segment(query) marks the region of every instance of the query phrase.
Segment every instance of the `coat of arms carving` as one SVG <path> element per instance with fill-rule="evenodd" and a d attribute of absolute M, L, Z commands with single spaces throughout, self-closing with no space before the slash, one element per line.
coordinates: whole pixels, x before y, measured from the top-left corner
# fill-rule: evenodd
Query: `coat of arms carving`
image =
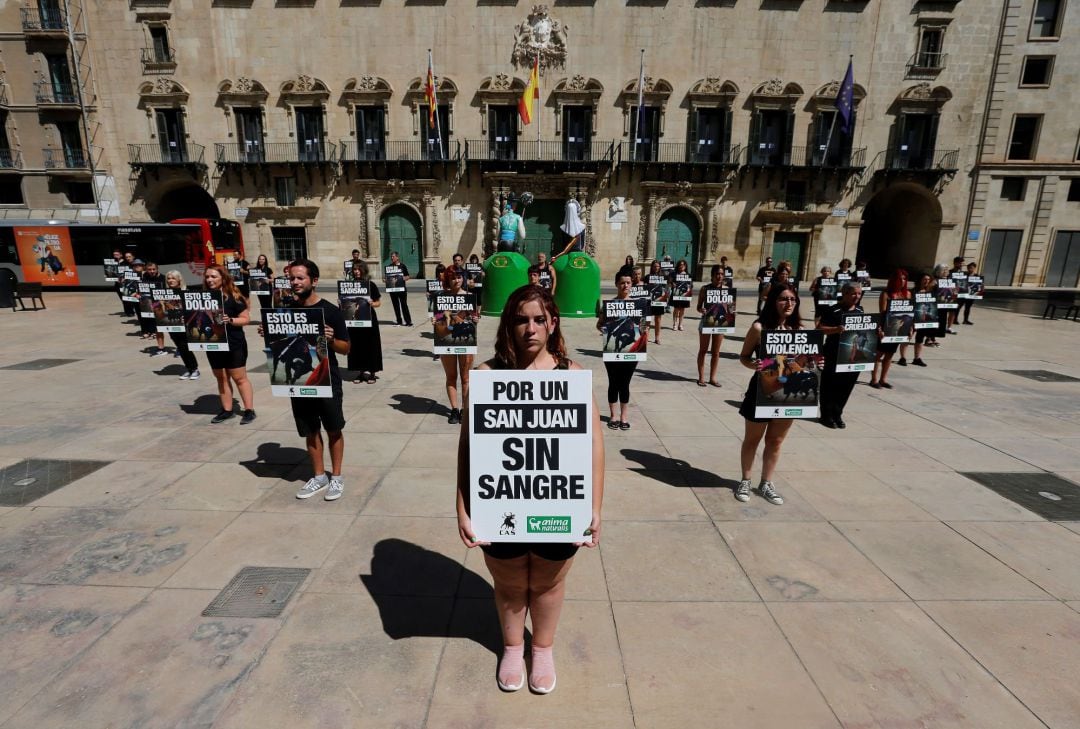
<path fill-rule="evenodd" d="M 567 57 L 567 38 L 568 28 L 558 20 L 549 16 L 547 5 L 535 5 L 526 20 L 519 24 L 515 30 L 515 44 L 511 60 L 517 68 L 530 68 L 539 56 L 540 69 L 555 68 L 564 68 Z"/>

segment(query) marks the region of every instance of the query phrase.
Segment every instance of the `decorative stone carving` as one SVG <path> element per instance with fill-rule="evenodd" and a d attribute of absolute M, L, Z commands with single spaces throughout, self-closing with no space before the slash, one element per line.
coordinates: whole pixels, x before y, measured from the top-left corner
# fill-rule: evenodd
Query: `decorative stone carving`
<path fill-rule="evenodd" d="M 926 82 L 921 82 L 906 89 L 899 95 L 897 101 L 902 105 L 907 104 L 915 106 L 942 105 L 952 99 L 952 92 L 947 88 L 943 86 L 932 87 Z"/>
<path fill-rule="evenodd" d="M 515 43 L 511 60 L 517 68 L 531 68 L 539 55 L 540 72 L 548 68 L 564 68 L 567 58 L 567 39 L 568 29 L 564 24 L 550 16 L 546 5 L 535 5 L 527 19 L 518 25 L 515 30 Z"/>
<path fill-rule="evenodd" d="M 298 92 L 305 93 L 315 90 L 315 82 L 311 76 L 302 74 L 303 75 L 298 76 L 293 90 Z"/>
<path fill-rule="evenodd" d="M 233 101 L 242 101 L 246 103 L 255 103 L 264 101 L 269 95 L 267 89 L 257 80 L 246 77 L 239 77 L 234 81 L 227 79 L 221 82 L 217 88 L 219 100 L 225 103 Z"/>
<path fill-rule="evenodd" d="M 648 212 L 646 206 L 642 206 L 640 210 L 639 217 L 637 234 L 635 242 L 636 252 L 636 258 L 639 260 L 644 260 L 646 252 L 646 242 L 648 234 Z"/>
<path fill-rule="evenodd" d="M 283 98 L 294 97 L 300 97 L 309 100 L 313 98 L 326 99 L 331 95 L 329 89 L 323 81 L 306 74 L 300 74 L 294 79 L 288 80 L 281 85 L 280 92 Z"/>
<path fill-rule="evenodd" d="M 500 73 L 492 77 L 489 89 L 495 91 L 510 91 L 512 87 L 512 79 L 506 74 Z"/>
<path fill-rule="evenodd" d="M 152 82 L 148 81 L 139 86 L 140 108 L 147 108 L 151 106 L 178 105 L 186 104 L 189 98 L 189 92 L 183 85 L 171 78 L 162 77 Z"/>
<path fill-rule="evenodd" d="M 589 80 L 581 74 L 576 74 L 567 81 L 565 88 L 572 91 L 583 91 L 587 89 Z"/>
<path fill-rule="evenodd" d="M 783 95 L 784 91 L 784 85 L 782 80 L 774 77 L 765 82 L 758 89 L 759 95 L 778 96 Z"/>
<path fill-rule="evenodd" d="M 241 94 L 248 94 L 253 92 L 255 88 L 255 83 L 252 79 L 245 77 L 239 77 L 233 87 L 233 92 Z"/>

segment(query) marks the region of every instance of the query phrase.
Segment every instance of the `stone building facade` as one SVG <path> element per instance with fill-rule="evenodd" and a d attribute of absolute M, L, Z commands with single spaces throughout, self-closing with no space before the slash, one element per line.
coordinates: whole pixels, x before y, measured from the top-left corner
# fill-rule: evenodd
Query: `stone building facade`
<path fill-rule="evenodd" d="M 1001 23 L 1035 0 L 950 0 L 821 0 L 575 1 L 543 6 L 512 0 L 131 0 L 88 4 L 88 71 L 96 93 L 94 148 L 100 150 L 101 187 L 115 179 L 118 221 L 140 221 L 216 215 L 241 221 L 250 258 L 263 252 L 276 261 L 303 252 L 334 271 L 354 247 L 373 263 L 395 248 L 423 275 L 456 252 L 485 254 L 494 248 L 496 214 L 507 197 L 535 196 L 525 212 L 528 253 L 562 247 L 558 229 L 569 197 L 580 203 L 588 246 L 608 277 L 626 258 L 685 257 L 699 274 L 725 254 L 741 276 L 752 276 L 766 255 L 793 259 L 803 279 L 844 257 L 866 259 L 877 276 L 899 264 L 923 269 L 958 254 L 983 255 L 968 230 L 985 224 L 969 219 L 979 200 L 973 183 L 982 137 L 997 109 L 987 104 Z M 854 67 L 855 127 L 849 135 L 835 123 L 835 99 L 850 56 Z M 541 66 L 541 109 L 528 127 L 517 120 L 516 106 L 537 56 Z M 438 84 L 438 114 L 429 115 L 424 90 L 430 48 Z M 1055 70 L 1055 84 L 1075 84 L 1075 76 Z M 1039 272 L 1022 282 L 1041 283 Z"/>

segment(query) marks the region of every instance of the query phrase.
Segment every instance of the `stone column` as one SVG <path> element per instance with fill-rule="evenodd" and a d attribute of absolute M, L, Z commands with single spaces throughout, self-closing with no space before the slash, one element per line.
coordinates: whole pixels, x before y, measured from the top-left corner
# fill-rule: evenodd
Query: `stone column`
<path fill-rule="evenodd" d="M 706 278 L 705 268 L 714 262 L 715 249 L 713 245 L 714 215 L 714 209 L 718 199 L 709 195 L 706 200 L 703 212 L 704 227 L 703 228 L 702 239 L 699 243 L 701 252 L 700 261 L 702 268 L 701 278 Z"/>
<path fill-rule="evenodd" d="M 646 215 L 645 219 L 646 229 L 644 258 L 646 262 L 650 262 L 656 258 L 657 235 L 656 231 L 657 211 L 658 202 L 654 194 L 650 194 L 646 206 Z"/>
<path fill-rule="evenodd" d="M 434 208 L 435 198 L 431 190 L 424 190 L 422 194 L 423 228 L 423 258 L 425 263 L 435 264 L 439 262 L 439 256 L 437 236 L 437 221 L 435 220 L 436 212 Z"/>
<path fill-rule="evenodd" d="M 378 229 L 378 212 L 375 197 L 370 191 L 364 191 L 363 196 L 363 252 L 364 256 L 369 263 L 377 266 L 381 260 L 381 242 Z"/>

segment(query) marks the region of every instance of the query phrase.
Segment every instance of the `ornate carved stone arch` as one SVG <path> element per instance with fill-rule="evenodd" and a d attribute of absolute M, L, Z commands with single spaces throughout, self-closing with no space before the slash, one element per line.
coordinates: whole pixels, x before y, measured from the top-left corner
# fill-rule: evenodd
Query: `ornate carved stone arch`
<path fill-rule="evenodd" d="M 643 99 L 646 106 L 654 106 L 659 107 L 660 111 L 659 131 L 662 136 L 664 132 L 667 103 L 673 91 L 672 85 L 665 79 L 655 79 L 646 75 L 644 79 Z M 620 94 L 620 104 L 623 108 L 624 116 L 624 135 L 629 135 L 631 131 L 631 108 L 637 104 L 638 94 L 638 79 L 634 78 L 624 85 Z"/>
<path fill-rule="evenodd" d="M 811 98 L 812 105 L 818 110 L 831 110 L 835 109 L 835 102 L 840 90 L 841 85 L 841 81 L 835 80 L 822 86 L 815 91 Z M 853 91 L 854 106 L 857 108 L 867 94 L 865 88 L 858 84 L 854 84 Z"/>
<path fill-rule="evenodd" d="M 481 114 L 481 133 L 486 136 L 488 129 L 488 110 L 491 105 L 515 105 L 520 98 L 526 86 L 526 82 L 519 78 L 500 73 L 483 79 L 476 94 Z"/>
<path fill-rule="evenodd" d="M 295 136 L 294 111 L 295 107 L 317 107 L 321 109 L 323 118 L 322 127 L 324 137 L 329 136 L 329 129 L 327 121 L 327 103 L 332 93 L 323 81 L 305 74 L 301 74 L 294 78 L 283 82 L 279 88 L 279 103 L 285 107 L 289 125 L 289 137 Z"/>
<path fill-rule="evenodd" d="M 141 84 L 138 89 L 139 97 L 138 107 L 144 111 L 147 119 L 149 135 L 151 139 L 157 139 L 157 126 L 154 119 L 154 113 L 156 109 L 175 109 L 179 111 L 184 121 L 185 138 L 189 137 L 187 119 L 187 104 L 190 94 L 184 86 L 172 78 L 163 77 L 153 81 L 148 81 Z"/>
<path fill-rule="evenodd" d="M 895 104 L 899 112 L 910 111 L 916 112 L 938 110 L 954 96 L 947 87 L 941 86 L 932 87 L 929 83 L 923 82 L 907 88 L 898 95 Z"/>
<path fill-rule="evenodd" d="M 779 78 L 772 78 L 758 85 L 750 94 L 752 102 L 755 108 L 766 109 L 779 109 L 783 108 L 793 109 L 804 92 L 803 88 L 798 84 L 793 82 L 785 83 Z"/>
<path fill-rule="evenodd" d="M 389 129 L 389 101 L 393 94 L 393 87 L 384 78 L 368 75 L 348 79 L 343 89 L 339 104 L 347 108 L 349 112 L 349 121 L 350 135 L 356 135 L 356 107 L 361 106 L 382 106 L 384 115 L 384 129 Z"/>
<path fill-rule="evenodd" d="M 718 77 L 707 77 L 700 80 L 693 85 L 687 95 L 689 101 L 692 107 L 718 107 L 731 106 L 739 93 L 739 87 L 731 80 L 722 80 Z"/>
<path fill-rule="evenodd" d="M 217 105 L 222 109 L 225 116 L 228 130 L 228 135 L 231 139 L 235 133 L 231 118 L 234 108 L 251 108 L 264 110 L 269 96 L 269 92 L 264 85 L 257 80 L 242 76 L 235 79 L 225 79 L 217 86 Z"/>
<path fill-rule="evenodd" d="M 423 127 L 420 117 L 419 107 L 426 104 L 425 88 L 426 78 L 418 77 L 410 81 L 406 90 L 404 101 L 411 107 L 413 122 L 413 135 L 419 135 Z M 441 76 L 436 76 L 435 80 L 436 88 L 436 100 L 439 105 L 446 104 L 448 108 L 448 128 L 443 131 L 448 137 L 452 137 L 454 125 L 454 111 L 455 101 L 458 94 L 458 87 L 451 79 Z"/>
<path fill-rule="evenodd" d="M 665 213 L 676 208 L 683 208 L 691 212 L 698 221 L 699 229 L 699 242 L 703 242 L 705 227 L 705 219 L 701 211 L 701 206 L 700 202 L 691 198 L 686 199 L 666 202 L 658 206 L 654 224 L 658 229 L 661 221 Z"/>
<path fill-rule="evenodd" d="M 580 74 L 569 78 L 564 78 L 557 82 L 552 92 L 556 107 L 556 135 L 562 135 L 562 111 L 565 106 L 588 106 L 592 108 L 592 118 L 591 133 L 595 134 L 598 115 L 599 100 L 604 90 L 602 83 L 594 78 L 587 78 Z"/>

